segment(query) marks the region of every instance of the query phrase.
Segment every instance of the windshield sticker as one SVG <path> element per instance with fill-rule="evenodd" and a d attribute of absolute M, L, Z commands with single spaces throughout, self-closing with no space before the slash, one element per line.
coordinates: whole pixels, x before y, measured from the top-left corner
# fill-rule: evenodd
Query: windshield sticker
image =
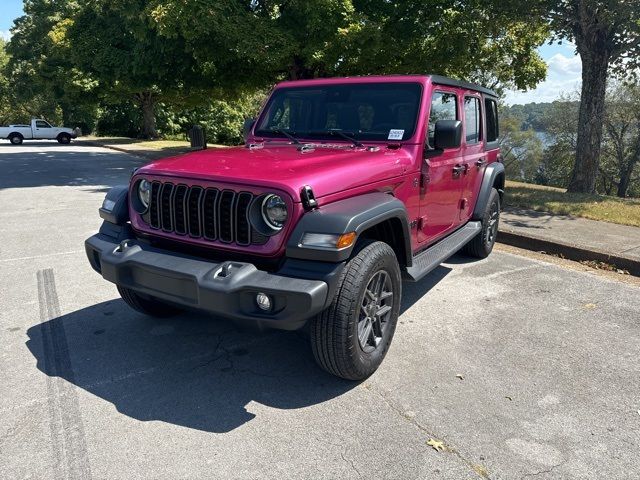
<path fill-rule="evenodd" d="M 402 140 L 404 135 L 404 129 L 391 129 L 388 136 L 388 140 Z"/>

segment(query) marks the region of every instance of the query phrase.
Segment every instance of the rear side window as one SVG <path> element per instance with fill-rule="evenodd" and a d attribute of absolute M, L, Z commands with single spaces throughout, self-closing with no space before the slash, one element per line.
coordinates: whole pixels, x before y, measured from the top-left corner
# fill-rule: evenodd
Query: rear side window
<path fill-rule="evenodd" d="M 456 101 L 456 95 L 452 93 L 434 92 L 432 97 L 428 127 L 428 142 L 431 147 L 433 147 L 435 143 L 435 123 L 440 120 L 458 120 Z"/>
<path fill-rule="evenodd" d="M 487 142 L 492 142 L 497 140 L 499 135 L 499 127 L 497 105 L 497 101 L 487 98 L 486 97 L 485 101 Z"/>
<path fill-rule="evenodd" d="M 481 137 L 480 106 L 480 100 L 474 97 L 465 97 L 464 104 L 465 120 L 466 142 L 468 144 L 474 144 L 479 142 Z"/>

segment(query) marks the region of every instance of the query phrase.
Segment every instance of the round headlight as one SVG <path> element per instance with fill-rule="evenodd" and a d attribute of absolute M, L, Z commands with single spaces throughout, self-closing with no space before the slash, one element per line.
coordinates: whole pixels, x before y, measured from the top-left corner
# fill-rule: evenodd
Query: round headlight
<path fill-rule="evenodd" d="M 138 187 L 138 197 L 145 209 L 149 207 L 150 200 L 151 194 L 151 183 L 144 179 L 139 182 Z"/>
<path fill-rule="evenodd" d="M 275 230 L 279 230 L 282 228 L 288 217 L 287 207 L 283 199 L 279 195 L 271 194 L 264 198 L 262 205 L 262 216 L 267 225 Z"/>

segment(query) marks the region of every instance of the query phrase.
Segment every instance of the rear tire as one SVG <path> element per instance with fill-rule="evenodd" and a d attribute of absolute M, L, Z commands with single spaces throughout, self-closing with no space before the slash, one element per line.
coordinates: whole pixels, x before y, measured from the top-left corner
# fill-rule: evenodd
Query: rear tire
<path fill-rule="evenodd" d="M 329 307 L 312 320 L 310 331 L 311 343 L 314 356 L 318 364 L 329 373 L 348 380 L 362 380 L 374 373 L 384 359 L 393 338 L 399 314 L 402 287 L 399 264 L 393 250 L 386 242 L 370 241 L 363 245 L 359 252 L 349 260 L 342 273 L 335 297 Z"/>
<path fill-rule="evenodd" d="M 123 300 L 132 308 L 141 313 L 151 316 L 161 318 L 169 317 L 177 314 L 181 311 L 173 306 L 165 303 L 153 297 L 140 294 L 128 288 L 117 286 L 118 291 Z"/>
<path fill-rule="evenodd" d="M 11 134 L 9 137 L 11 144 L 16 145 L 21 145 L 23 142 L 23 136 L 20 134 Z"/>
<path fill-rule="evenodd" d="M 57 141 L 61 144 L 69 144 L 71 141 L 71 136 L 67 134 L 60 134 L 57 139 Z"/>
<path fill-rule="evenodd" d="M 494 246 L 498 232 L 500 212 L 500 197 L 498 191 L 494 188 L 492 188 L 482 219 L 482 229 L 481 233 L 477 235 L 467 244 L 463 247 L 462 252 L 472 257 L 484 259 L 491 253 Z"/>

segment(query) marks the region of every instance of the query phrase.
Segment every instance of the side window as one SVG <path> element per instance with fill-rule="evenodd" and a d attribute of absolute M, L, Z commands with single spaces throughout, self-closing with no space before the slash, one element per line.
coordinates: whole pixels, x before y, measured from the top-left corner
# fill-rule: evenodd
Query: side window
<path fill-rule="evenodd" d="M 465 97 L 464 102 L 465 125 L 466 137 L 466 144 L 474 144 L 479 142 L 481 138 L 480 106 L 480 100 L 474 97 Z"/>
<path fill-rule="evenodd" d="M 458 119 L 456 101 L 456 95 L 452 93 L 434 92 L 432 97 L 428 127 L 428 140 L 429 146 L 434 147 L 435 123 L 440 120 L 454 120 Z"/>
<path fill-rule="evenodd" d="M 39 120 L 40 121 L 36 121 L 36 127 L 39 128 L 51 128 L 49 124 L 45 121 Z"/>
<path fill-rule="evenodd" d="M 486 98 L 485 100 L 486 122 L 486 137 L 487 142 L 492 142 L 497 140 L 499 135 L 499 127 L 497 107 L 497 102 L 494 100 Z"/>

